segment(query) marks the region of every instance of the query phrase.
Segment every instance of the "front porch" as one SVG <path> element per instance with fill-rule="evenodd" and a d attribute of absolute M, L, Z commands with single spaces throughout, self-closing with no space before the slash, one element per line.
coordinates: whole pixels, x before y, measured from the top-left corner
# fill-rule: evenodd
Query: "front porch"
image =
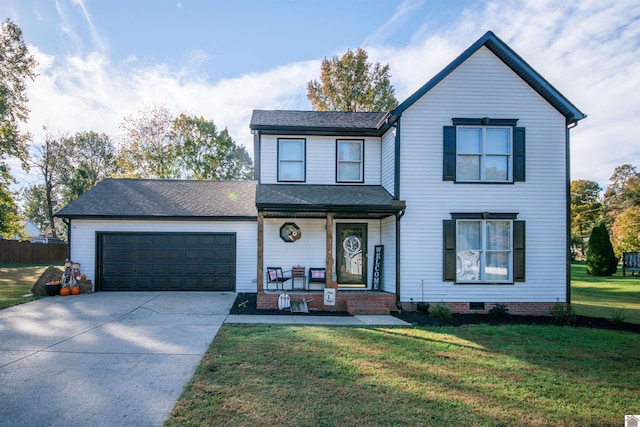
<path fill-rule="evenodd" d="M 338 290 L 336 293 L 335 305 L 324 305 L 324 292 L 311 290 L 304 291 L 300 291 L 286 291 L 292 301 L 298 301 L 305 300 L 310 311 L 336 311 L 347 312 L 353 315 L 361 315 L 365 314 L 374 315 L 386 315 L 399 310 L 396 303 L 396 298 L 395 294 L 381 291 L 348 291 Z M 283 291 L 265 291 L 257 293 L 257 308 L 267 310 L 278 310 L 278 300 Z"/>

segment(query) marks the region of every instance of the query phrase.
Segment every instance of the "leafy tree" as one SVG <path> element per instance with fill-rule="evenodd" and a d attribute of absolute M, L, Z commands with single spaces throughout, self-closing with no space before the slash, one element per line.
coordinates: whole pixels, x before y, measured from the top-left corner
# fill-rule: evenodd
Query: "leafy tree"
<path fill-rule="evenodd" d="M 77 133 L 72 137 L 64 139 L 62 156 L 64 160 L 60 166 L 60 181 L 65 202 L 72 201 L 104 179 L 118 172 L 116 147 L 111 141 L 108 135 L 89 131 Z"/>
<path fill-rule="evenodd" d="M 13 237 L 16 231 L 21 229 L 13 195 L 9 190 L 9 185 L 14 181 L 7 163 L 7 158 L 11 156 L 18 158 L 26 168 L 28 157 L 27 144 L 30 138 L 28 133 L 20 131 L 19 124 L 27 120 L 29 111 L 26 105 L 28 101 L 26 93 L 26 80 L 35 78 L 34 68 L 37 64 L 24 42 L 21 29 L 8 18 L 0 26 L 0 234 Z"/>
<path fill-rule="evenodd" d="M 325 58 L 322 63 L 320 81 L 313 80 L 307 83 L 308 92 L 307 96 L 315 111 L 335 111 L 348 112 L 371 111 L 390 111 L 399 104 L 394 94 L 394 89 L 390 82 L 389 65 L 374 64 L 367 62 L 368 54 L 364 49 L 358 48 L 355 52 L 350 49 L 340 58 L 336 56 L 330 59 Z"/>
<path fill-rule="evenodd" d="M 48 214 L 48 210 L 46 198 L 46 190 L 44 184 L 34 184 L 22 190 L 21 194 L 22 198 L 22 212 L 24 217 L 32 222 L 43 231 L 50 226 L 50 219 Z"/>
<path fill-rule="evenodd" d="M 53 237 L 57 237 L 56 223 L 54 214 L 61 206 L 61 169 L 65 166 L 65 136 L 54 136 L 47 132 L 44 142 L 38 145 L 34 146 L 35 156 L 31 163 L 31 167 L 37 170 L 41 180 L 44 200 L 46 204 L 46 211 L 48 223 L 52 231 Z"/>
<path fill-rule="evenodd" d="M 130 176 L 145 178 L 154 178 L 167 179 L 179 177 L 180 170 L 177 160 L 178 148 L 171 136 L 173 118 L 168 108 L 162 104 L 140 109 L 137 116 L 128 116 L 124 118 L 121 127 L 123 131 L 123 144 L 118 157 L 118 166 Z"/>
<path fill-rule="evenodd" d="M 589 275 L 600 276 L 611 276 L 616 272 L 618 260 L 615 255 L 605 223 L 601 222 L 600 224 L 594 227 L 589 240 L 587 253 L 586 270 Z"/>
<path fill-rule="evenodd" d="M 214 122 L 199 117 L 182 114 L 173 122 L 171 137 L 178 149 L 182 177 L 187 178 L 219 180 L 236 180 L 251 179 L 253 172 L 253 162 L 244 147 L 236 145 L 226 129 L 218 132 Z"/>
<path fill-rule="evenodd" d="M 620 255 L 621 257 L 623 252 L 636 252 L 640 250 L 640 206 L 633 206 L 625 210 L 619 215 L 616 218 L 612 228 L 612 243 L 616 254 Z"/>
<path fill-rule="evenodd" d="M 616 217 L 629 207 L 640 205 L 640 176 L 635 167 L 629 164 L 624 164 L 615 168 L 614 172 L 610 178 L 610 183 L 605 192 L 603 197 L 605 208 L 606 222 L 612 225 Z"/>
<path fill-rule="evenodd" d="M 597 182 L 588 180 L 573 180 L 570 185 L 571 203 L 571 223 L 572 245 L 580 252 L 584 253 L 584 243 L 594 225 L 602 218 L 602 205 L 600 201 L 600 194 L 601 188 Z"/>

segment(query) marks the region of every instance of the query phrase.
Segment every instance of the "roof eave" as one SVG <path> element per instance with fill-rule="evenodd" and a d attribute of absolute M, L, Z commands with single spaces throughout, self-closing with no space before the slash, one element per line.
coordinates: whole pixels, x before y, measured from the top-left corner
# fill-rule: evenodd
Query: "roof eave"
<path fill-rule="evenodd" d="M 73 219 L 96 220 L 106 219 L 111 220 L 148 220 L 171 221 L 257 221 L 257 215 L 219 216 L 183 216 L 169 215 L 165 216 L 159 215 L 126 215 L 104 214 L 98 214 L 94 215 L 88 214 L 71 214 L 57 213 L 53 216 L 60 218 Z"/>

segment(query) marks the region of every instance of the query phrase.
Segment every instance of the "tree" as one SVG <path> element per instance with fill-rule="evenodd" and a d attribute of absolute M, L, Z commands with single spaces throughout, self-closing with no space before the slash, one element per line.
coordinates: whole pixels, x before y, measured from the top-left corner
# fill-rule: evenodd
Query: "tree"
<path fill-rule="evenodd" d="M 602 205 L 600 201 L 600 194 L 601 188 L 597 182 L 586 180 L 576 180 L 571 182 L 570 188 L 571 200 L 571 224 L 572 246 L 576 246 L 577 250 L 584 253 L 584 242 L 588 236 L 590 231 L 593 227 L 602 218 Z"/>
<path fill-rule="evenodd" d="M 594 227 L 589 240 L 587 253 L 586 270 L 589 275 L 600 276 L 611 276 L 616 272 L 618 260 L 615 255 L 605 224 L 602 222 Z"/>
<path fill-rule="evenodd" d="M 635 167 L 629 164 L 624 164 L 615 168 L 614 172 L 610 178 L 610 183 L 605 192 L 603 198 L 604 202 L 606 219 L 608 224 L 613 224 L 616 217 L 629 207 L 640 205 L 640 176 Z"/>
<path fill-rule="evenodd" d="M 171 137 L 178 149 L 177 154 L 180 161 L 181 177 L 186 178 L 221 180 L 236 180 L 251 179 L 253 172 L 253 162 L 244 147 L 236 145 L 226 129 L 218 132 L 215 123 L 200 117 L 182 114 L 173 122 Z"/>
<path fill-rule="evenodd" d="M 118 172 L 117 157 L 117 150 L 108 135 L 97 133 L 93 131 L 77 132 L 73 137 L 64 138 L 61 156 L 65 159 L 60 166 L 60 183 L 62 187 L 63 199 L 66 204 L 75 199 L 104 179 Z"/>
<path fill-rule="evenodd" d="M 178 148 L 171 136 L 173 119 L 168 108 L 162 105 L 156 105 L 139 110 L 138 116 L 126 116 L 121 124 L 123 131 L 123 144 L 118 157 L 118 164 L 120 168 L 131 176 L 145 178 L 178 178 L 180 173 L 177 161 Z"/>
<path fill-rule="evenodd" d="M 349 49 L 340 59 L 336 56 L 330 59 L 325 58 L 322 62 L 321 69 L 320 81 L 313 80 L 307 83 L 308 92 L 307 96 L 315 111 L 335 111 L 348 112 L 371 111 L 390 111 L 397 106 L 398 102 L 394 94 L 394 89 L 390 82 L 389 65 L 374 64 L 367 62 L 368 54 L 364 49 L 359 48 L 354 52 Z"/>
<path fill-rule="evenodd" d="M 49 226 L 51 227 L 53 237 L 57 236 L 56 224 L 54 214 L 61 204 L 60 193 L 61 195 L 61 168 L 66 166 L 64 153 L 66 136 L 54 136 L 47 132 L 44 142 L 34 147 L 35 156 L 31 163 L 31 167 L 37 170 L 41 179 L 42 184 L 43 197 L 46 204 L 46 212 Z"/>
<path fill-rule="evenodd" d="M 638 252 L 640 249 L 640 206 L 633 206 L 625 210 L 619 215 L 616 218 L 612 228 L 612 242 L 615 253 L 620 255 L 621 257 L 623 252 Z"/>
<path fill-rule="evenodd" d="M 46 190 L 44 184 L 34 184 L 22 190 L 22 212 L 24 217 L 35 224 L 39 228 L 44 231 L 48 227 L 50 226 L 50 219 L 48 214 L 48 210 L 46 198 Z"/>
<path fill-rule="evenodd" d="M 0 233 L 5 236 L 12 236 L 15 230 L 20 230 L 21 226 L 19 220 L 13 195 L 9 190 L 9 185 L 14 181 L 7 163 L 7 158 L 11 156 L 18 158 L 26 168 L 28 157 L 27 144 L 30 138 L 28 133 L 21 132 L 19 126 L 20 122 L 26 122 L 29 111 L 25 104 L 29 101 L 26 94 L 26 80 L 35 78 L 34 68 L 37 64 L 34 58 L 29 53 L 23 38 L 21 29 L 9 19 L 0 24 Z"/>

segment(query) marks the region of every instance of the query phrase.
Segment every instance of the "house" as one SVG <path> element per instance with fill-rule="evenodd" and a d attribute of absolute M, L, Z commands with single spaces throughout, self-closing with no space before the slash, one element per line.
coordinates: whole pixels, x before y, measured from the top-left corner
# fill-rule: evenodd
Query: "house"
<path fill-rule="evenodd" d="M 199 276 L 212 267 L 206 257 L 193 263 L 201 248 L 212 253 L 226 253 L 235 261 L 221 270 L 236 269 L 221 289 L 258 293 L 258 307 L 277 307 L 278 293 L 267 268 L 303 266 L 307 282 L 310 268 L 325 268 L 325 286 L 337 288 L 336 300 L 329 305 L 307 288 L 294 292 L 300 298 L 314 299 L 319 308 L 382 313 L 397 305 L 412 310 L 418 302 L 445 303 L 458 312 L 485 312 L 498 303 L 506 305 L 511 313 L 546 314 L 556 302 L 569 302 L 569 129 L 586 116 L 494 34 L 490 31 L 391 112 L 348 113 L 303 111 L 254 111 L 249 125 L 254 135 L 256 182 L 225 182 L 107 180 L 57 213 L 70 223 L 71 255 L 96 282 L 97 289 L 218 289 Z M 163 274 L 186 276 L 194 272 L 189 280 L 173 282 Z M 203 237 L 234 236 L 206 245 Z M 304 287 L 293 279 L 283 285 Z M 109 275 L 120 269 L 118 280 Z"/>

